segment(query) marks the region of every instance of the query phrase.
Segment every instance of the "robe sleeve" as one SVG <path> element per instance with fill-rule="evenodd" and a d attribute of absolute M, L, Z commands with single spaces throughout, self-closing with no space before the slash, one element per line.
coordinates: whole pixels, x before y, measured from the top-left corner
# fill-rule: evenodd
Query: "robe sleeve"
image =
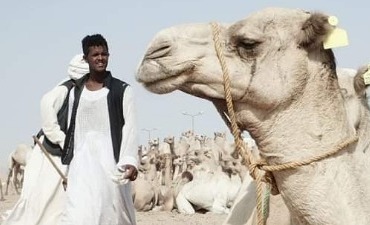
<path fill-rule="evenodd" d="M 138 142 L 137 140 L 138 136 L 136 116 L 136 109 L 134 99 L 134 95 L 131 87 L 129 85 L 124 92 L 123 105 L 123 114 L 125 122 L 122 132 L 122 139 L 120 153 L 119 161 L 117 165 L 119 169 L 120 168 L 125 165 L 132 165 L 138 168 Z"/>
<path fill-rule="evenodd" d="M 65 134 L 60 128 L 58 123 L 57 114 L 63 104 L 65 98 L 66 98 L 68 91 L 67 87 L 62 85 L 54 88 L 42 96 L 40 104 L 41 117 L 42 129 L 45 135 L 52 143 L 57 144 L 62 148 L 63 148 L 65 138 Z"/>

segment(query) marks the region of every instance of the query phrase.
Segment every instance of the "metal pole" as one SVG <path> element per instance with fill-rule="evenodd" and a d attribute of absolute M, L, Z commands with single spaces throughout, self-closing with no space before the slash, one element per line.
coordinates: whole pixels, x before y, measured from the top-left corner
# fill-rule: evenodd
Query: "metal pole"
<path fill-rule="evenodd" d="M 199 116 L 203 114 L 203 111 L 201 111 L 199 112 L 194 114 L 190 114 L 186 112 L 182 112 L 183 115 L 190 116 L 191 118 L 191 126 L 192 130 L 191 130 L 194 135 L 194 120 L 196 116 Z"/>
<path fill-rule="evenodd" d="M 194 117 L 196 116 L 192 115 L 191 118 L 192 116 L 192 132 L 194 135 Z"/>
<path fill-rule="evenodd" d="M 151 139 L 151 131 L 157 130 L 157 128 L 152 128 L 150 129 L 144 128 L 141 130 L 148 132 L 148 136 L 149 142 Z"/>

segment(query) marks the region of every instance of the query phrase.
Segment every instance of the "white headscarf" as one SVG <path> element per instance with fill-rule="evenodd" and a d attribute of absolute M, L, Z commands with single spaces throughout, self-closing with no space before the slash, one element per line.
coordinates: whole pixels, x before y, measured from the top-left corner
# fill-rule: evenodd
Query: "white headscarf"
<path fill-rule="evenodd" d="M 67 71 L 70 78 L 76 80 L 80 78 L 84 75 L 88 73 L 89 73 L 89 66 L 87 62 L 83 59 L 83 54 L 76 54 L 72 59 L 69 64 L 68 69 Z"/>

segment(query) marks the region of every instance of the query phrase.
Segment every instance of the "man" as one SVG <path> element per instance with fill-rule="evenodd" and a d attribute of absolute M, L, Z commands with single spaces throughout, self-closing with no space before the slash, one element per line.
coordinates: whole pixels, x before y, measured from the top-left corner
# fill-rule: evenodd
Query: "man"
<path fill-rule="evenodd" d="M 134 102 L 132 90 L 125 82 L 113 77 L 107 69 L 109 56 L 108 44 L 101 34 L 87 35 L 82 41 L 82 46 L 85 60 L 89 66 L 90 73 L 76 81 L 76 86 L 71 90 L 69 106 L 69 125 L 63 149 L 62 163 L 69 164 L 67 195 L 66 206 L 60 222 L 61 225 L 127 225 L 136 224 L 131 192 L 131 184 L 123 182 L 116 183 L 112 178 L 119 172 L 120 176 L 118 180 L 135 180 L 137 176 L 138 153 L 137 148 L 137 133 Z"/>
<path fill-rule="evenodd" d="M 24 181 L 21 196 L 2 225 L 44 225 L 57 224 L 63 211 L 65 199 L 65 192 L 63 188 L 61 178 L 38 145 L 35 145 L 25 168 Z M 41 100 L 41 110 L 42 132 L 39 137 L 41 142 L 49 141 L 51 145 L 60 146 L 60 148 L 55 147 L 56 151 L 60 151 L 63 146 L 65 134 L 61 128 L 63 125 L 58 122 L 58 115 L 63 105 L 68 93 L 68 88 L 66 82 L 74 83 L 74 80 L 80 78 L 89 72 L 88 65 L 84 60 L 81 53 L 72 58 L 69 64 L 68 72 L 69 77 L 63 81 L 57 86 L 43 96 Z M 66 166 L 61 164 L 60 158 L 60 154 L 50 155 L 53 161 L 64 174 L 66 171 Z"/>

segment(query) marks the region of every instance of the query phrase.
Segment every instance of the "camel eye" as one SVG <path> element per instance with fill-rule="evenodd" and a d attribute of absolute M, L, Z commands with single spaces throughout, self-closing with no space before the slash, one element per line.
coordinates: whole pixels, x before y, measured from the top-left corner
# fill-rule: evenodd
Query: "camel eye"
<path fill-rule="evenodd" d="M 259 42 L 257 42 L 253 40 L 243 40 L 239 42 L 239 47 L 244 48 L 246 50 L 252 50 L 258 46 Z"/>
<path fill-rule="evenodd" d="M 255 57 L 257 52 L 257 47 L 259 46 L 260 42 L 253 40 L 249 39 L 245 39 L 243 40 L 239 40 L 237 44 L 237 46 L 238 52 L 241 57 Z"/>

